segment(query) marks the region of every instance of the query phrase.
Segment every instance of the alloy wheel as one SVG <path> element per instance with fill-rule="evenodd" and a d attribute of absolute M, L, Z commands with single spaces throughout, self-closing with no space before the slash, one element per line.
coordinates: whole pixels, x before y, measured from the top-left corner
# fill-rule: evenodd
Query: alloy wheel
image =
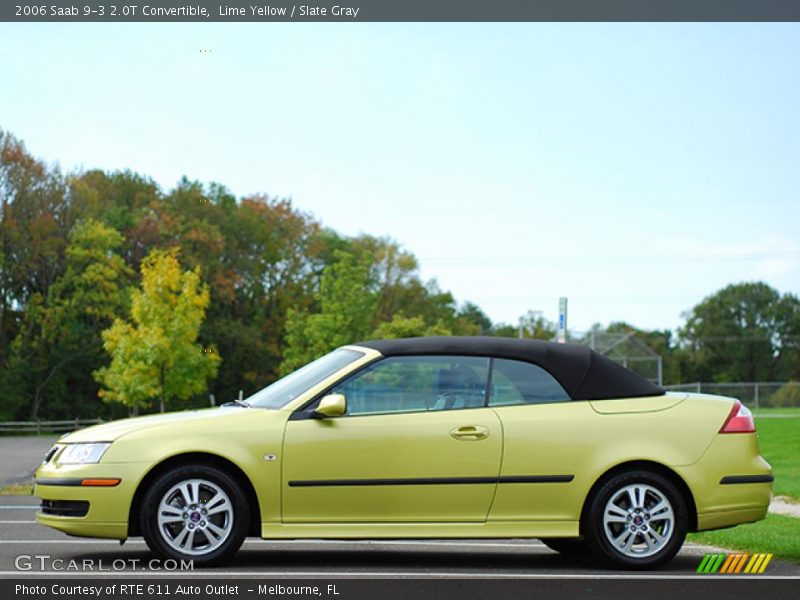
<path fill-rule="evenodd" d="M 193 478 L 178 482 L 166 491 L 158 504 L 157 515 L 158 530 L 165 543 L 177 552 L 188 555 L 204 555 L 212 552 L 224 544 L 233 530 L 234 516 L 233 504 L 224 490 L 217 484 L 206 479 Z"/>
<path fill-rule="evenodd" d="M 629 558 L 645 558 L 657 554 L 668 544 L 675 530 L 675 515 L 673 507 L 665 493 L 653 486 L 642 483 L 635 483 L 623 486 L 612 494 L 605 506 L 603 514 L 603 531 L 608 541 L 615 550 Z"/>

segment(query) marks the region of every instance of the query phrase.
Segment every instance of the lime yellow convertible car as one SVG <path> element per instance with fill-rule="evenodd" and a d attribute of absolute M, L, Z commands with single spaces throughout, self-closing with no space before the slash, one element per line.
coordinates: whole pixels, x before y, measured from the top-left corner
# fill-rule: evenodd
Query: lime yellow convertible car
<path fill-rule="evenodd" d="M 560 553 L 592 555 L 620 568 L 649 569 L 669 561 L 679 550 L 688 531 L 716 529 L 764 519 L 771 498 L 773 477 L 770 465 L 760 456 L 752 414 L 735 398 L 668 392 L 585 347 L 536 341 L 493 338 L 434 337 L 366 342 L 337 349 L 242 401 L 217 408 L 119 420 L 66 435 L 48 452 L 36 475 L 34 494 L 42 500 L 36 521 L 72 535 L 124 540 L 139 535 L 161 556 L 210 564 L 232 557 L 247 535 L 268 538 L 538 538 Z"/>

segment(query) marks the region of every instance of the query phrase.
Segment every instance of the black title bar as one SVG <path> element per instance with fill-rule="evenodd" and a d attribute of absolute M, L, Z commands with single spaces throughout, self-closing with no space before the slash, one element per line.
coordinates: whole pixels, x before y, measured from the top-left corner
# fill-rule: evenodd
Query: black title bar
<path fill-rule="evenodd" d="M 328 600 L 405 600 L 409 597 L 442 600 L 479 600 L 514 597 L 547 600 L 646 598 L 650 600 L 672 600 L 677 596 L 701 597 L 707 600 L 746 600 L 752 598 L 796 598 L 797 579 L 776 579 L 741 577 L 719 578 L 700 576 L 675 579 L 652 577 L 640 574 L 605 579 L 589 575 L 578 578 L 543 577 L 507 579 L 423 579 L 409 578 L 387 579 L 335 579 L 325 578 L 289 579 L 229 577 L 224 579 L 208 579 L 195 572 L 193 579 L 166 576 L 135 579 L 120 577 L 73 577 L 0 580 L 0 596 L 10 600 L 315 600 L 321 598 Z"/>
<path fill-rule="evenodd" d="M 673 21 L 677 22 L 800 21 L 800 1 L 796 0 L 348 0 L 300 4 L 278 0 L 251 1 L 189 0 L 185 1 L 165 0 L 77 0 L 4 0 L 0 5 L 0 21 L 17 22 L 276 22 L 286 21 L 307 22 L 560 22 L 578 21 L 599 22 Z"/>

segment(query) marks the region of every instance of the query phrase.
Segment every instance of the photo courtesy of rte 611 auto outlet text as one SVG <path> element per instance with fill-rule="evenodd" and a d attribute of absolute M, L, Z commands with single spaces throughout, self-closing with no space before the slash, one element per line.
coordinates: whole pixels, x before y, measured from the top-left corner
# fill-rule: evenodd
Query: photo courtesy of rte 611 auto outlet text
<path fill-rule="evenodd" d="M 518 598 L 616 600 L 621 597 L 785 600 L 796 596 L 800 577 L 800 176 L 800 88 L 795 57 L 800 55 L 800 6 L 793 0 L 638 0 L 360 0 L 348 4 L 179 0 L 113 3 L 102 0 L 16 0 L 0 7 L 0 595 L 14 600 L 233 599 L 426 600 Z"/>

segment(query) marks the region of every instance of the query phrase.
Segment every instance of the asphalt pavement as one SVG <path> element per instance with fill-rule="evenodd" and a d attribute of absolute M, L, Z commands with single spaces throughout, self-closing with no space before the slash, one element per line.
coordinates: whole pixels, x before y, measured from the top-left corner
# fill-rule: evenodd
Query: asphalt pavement
<path fill-rule="evenodd" d="M 96 577 L 133 576 L 210 576 L 216 578 L 264 577 L 275 578 L 494 578 L 578 577 L 607 578 L 700 577 L 695 572 L 704 554 L 716 549 L 687 543 L 678 556 L 664 568 L 649 573 L 625 573 L 603 569 L 591 564 L 562 557 L 536 540 L 493 540 L 297 541 L 272 541 L 248 539 L 232 563 L 223 567 L 181 572 L 172 565 L 150 562 L 153 558 L 141 538 L 133 538 L 122 545 L 115 541 L 73 538 L 35 523 L 36 499 L 28 496 L 8 496 L 0 498 L 0 577 L 40 577 L 47 574 L 66 576 L 91 574 Z M 773 559 L 765 575 L 800 577 L 800 566 Z"/>
<path fill-rule="evenodd" d="M 46 452 L 60 436 L 53 435 L 51 436 L 0 436 L 0 476 L 0 486 L 15 483 L 29 482 L 35 469 L 41 462 Z"/>

